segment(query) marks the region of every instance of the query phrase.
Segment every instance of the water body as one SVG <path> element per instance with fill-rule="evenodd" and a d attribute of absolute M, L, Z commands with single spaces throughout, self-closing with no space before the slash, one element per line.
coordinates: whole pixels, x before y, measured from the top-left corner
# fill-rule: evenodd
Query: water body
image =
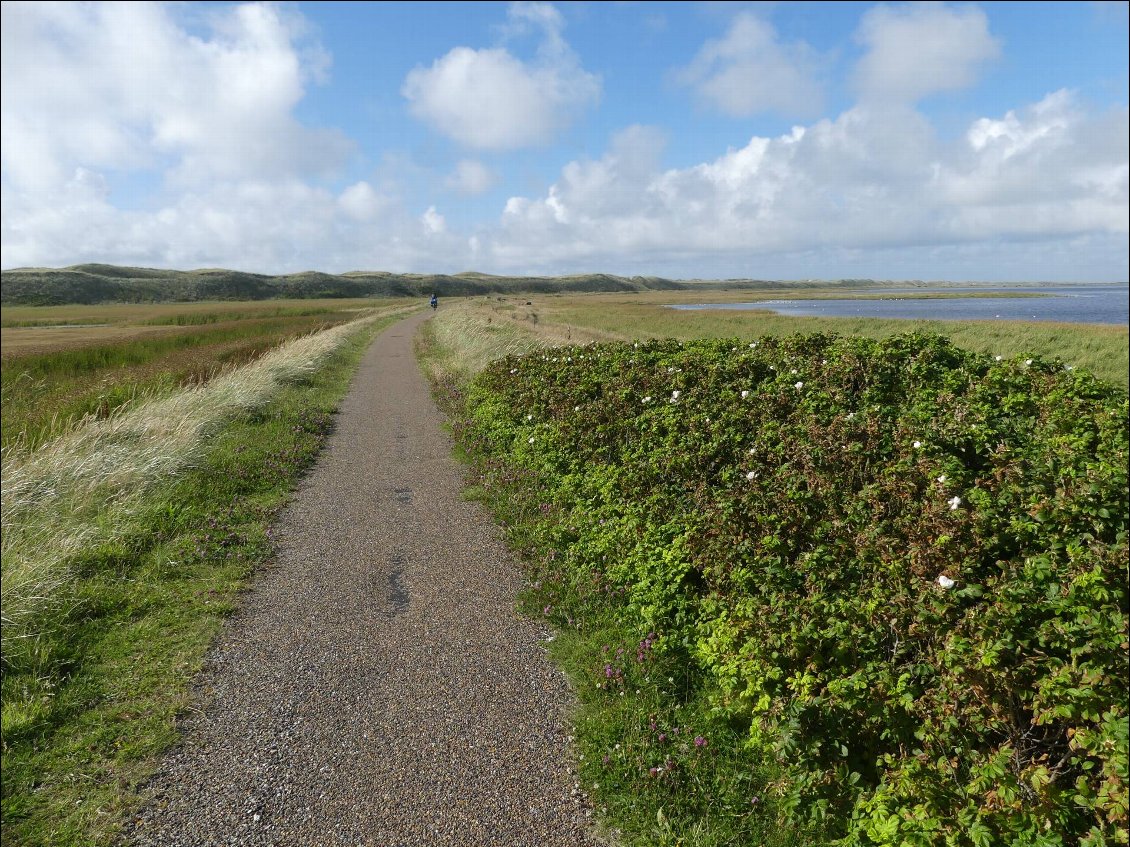
<path fill-rule="evenodd" d="M 882 299 L 839 298 L 835 299 L 774 299 L 755 302 L 677 305 L 669 306 L 678 310 L 770 310 L 783 315 L 803 317 L 862 317 L 939 320 L 1001 320 L 1094 323 L 1128 325 L 1128 308 L 1130 301 L 1127 285 L 1077 285 L 1058 287 L 979 287 L 975 288 L 933 287 L 859 290 L 862 295 L 881 295 Z M 944 298 L 928 299 L 899 297 L 910 293 L 951 295 Z M 1038 297 L 984 297 L 991 293 L 1012 294 L 1020 293 L 1043 295 Z M 982 295 L 962 297 L 963 293 Z"/>

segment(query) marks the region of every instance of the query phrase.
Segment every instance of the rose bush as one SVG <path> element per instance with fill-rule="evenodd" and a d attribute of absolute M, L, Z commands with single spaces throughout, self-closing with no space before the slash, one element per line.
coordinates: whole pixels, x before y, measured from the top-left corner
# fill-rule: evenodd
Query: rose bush
<path fill-rule="evenodd" d="M 775 757 L 785 776 L 775 786 L 784 825 L 803 829 L 819 819 L 840 844 L 1127 844 L 1127 402 L 1125 393 L 1056 361 L 990 358 L 960 350 L 941 337 L 914 334 L 878 341 L 822 335 L 760 340 L 588 345 L 499 360 L 469 388 L 454 432 L 477 465 L 481 483 L 527 517 L 539 563 L 530 574 L 559 586 L 545 613 L 561 622 L 583 619 L 589 606 L 614 607 L 647 639 L 649 653 L 686 666 L 722 720 L 740 727 L 745 750 Z"/>

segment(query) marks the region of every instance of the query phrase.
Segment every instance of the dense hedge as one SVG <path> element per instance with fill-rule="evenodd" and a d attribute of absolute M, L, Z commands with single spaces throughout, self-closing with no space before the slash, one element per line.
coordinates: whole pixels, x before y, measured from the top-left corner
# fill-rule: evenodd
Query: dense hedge
<path fill-rule="evenodd" d="M 1127 844 L 1127 401 L 1124 393 L 1057 362 L 994 359 L 957 349 L 942 337 L 907 335 L 879 341 L 816 335 L 746 344 L 714 341 L 578 347 L 498 361 L 473 383 L 457 437 L 489 470 L 485 481 L 539 502 L 541 531 L 576 584 L 606 584 L 651 650 L 690 663 L 719 713 L 742 727 L 748 751 L 776 756 L 787 777 L 777 786 L 785 813 L 798 829 L 819 817 L 842 844 Z"/>

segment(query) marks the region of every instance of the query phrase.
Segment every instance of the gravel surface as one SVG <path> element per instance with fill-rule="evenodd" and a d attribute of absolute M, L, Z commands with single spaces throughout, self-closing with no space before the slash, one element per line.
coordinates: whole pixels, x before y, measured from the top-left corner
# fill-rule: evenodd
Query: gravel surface
<path fill-rule="evenodd" d="M 565 715 L 572 698 L 566 679 L 545 657 L 545 626 L 519 617 L 513 607 L 520 574 L 486 511 L 461 499 L 461 474 L 412 350 L 412 337 L 425 315 L 396 324 L 378 337 L 364 358 L 327 447 L 279 521 L 277 562 L 260 573 L 210 654 L 199 682 L 199 713 L 185 724 L 183 744 L 171 753 L 151 786 L 153 798 L 130 825 L 124 843 L 136 845 L 529 845 L 595 845 L 588 804 L 572 777 Z"/>

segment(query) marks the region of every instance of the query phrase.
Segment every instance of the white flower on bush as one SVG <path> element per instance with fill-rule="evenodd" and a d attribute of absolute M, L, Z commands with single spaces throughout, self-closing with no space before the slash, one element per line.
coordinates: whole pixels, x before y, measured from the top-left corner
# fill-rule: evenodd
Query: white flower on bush
<path fill-rule="evenodd" d="M 510 370 L 510 374 L 512 374 L 512 375 L 517 373 L 517 369 L 515 368 Z"/>
<path fill-rule="evenodd" d="M 846 420 L 853 420 L 855 416 L 855 412 L 849 412 L 846 416 Z"/>
<path fill-rule="evenodd" d="M 914 449 L 918 449 L 922 447 L 922 442 L 915 440 L 912 445 Z"/>
<path fill-rule="evenodd" d="M 798 373 L 797 369 L 793 368 L 794 369 L 791 369 L 790 373 L 794 375 Z"/>
<path fill-rule="evenodd" d="M 1028 358 L 1025 362 L 1025 366 L 1029 366 L 1033 364 L 1033 360 Z"/>
<path fill-rule="evenodd" d="M 998 355 L 997 355 L 993 358 L 995 358 L 995 361 L 1002 361 L 1002 356 Z"/>
<path fill-rule="evenodd" d="M 944 484 L 947 480 L 947 476 L 944 474 L 938 476 L 936 482 Z"/>
<path fill-rule="evenodd" d="M 742 390 L 741 393 L 741 397 L 742 399 L 746 399 L 750 395 L 750 391 L 748 390 Z"/>
<path fill-rule="evenodd" d="M 527 414 L 526 419 L 528 421 L 532 420 L 533 419 L 533 415 L 531 414 Z"/>
<path fill-rule="evenodd" d="M 528 438 L 528 443 L 533 444 L 535 440 L 536 439 L 532 436 Z"/>
<path fill-rule="evenodd" d="M 804 387 L 804 383 L 803 381 L 800 381 L 796 382 L 794 387 L 799 390 L 803 388 Z"/>
<path fill-rule="evenodd" d="M 580 406 L 578 405 L 577 404 L 574 408 L 574 412 L 578 412 L 580 410 Z"/>
<path fill-rule="evenodd" d="M 749 344 L 749 348 L 752 349 L 756 348 L 757 344 L 757 342 L 753 342 Z"/>
<path fill-rule="evenodd" d="M 746 475 L 746 479 L 751 481 L 755 479 L 757 475 L 755 471 L 749 471 Z"/>
<path fill-rule="evenodd" d="M 678 390 L 673 390 L 670 400 L 671 403 L 675 403 L 678 401 L 681 392 Z"/>
<path fill-rule="evenodd" d="M 955 496 L 950 498 L 947 502 L 951 511 L 956 510 L 962 505 L 962 500 L 959 496 Z"/>
<path fill-rule="evenodd" d="M 955 585 L 955 581 L 944 574 L 938 575 L 937 581 L 938 585 L 945 589 L 949 589 Z"/>
<path fill-rule="evenodd" d="M 647 404 L 651 402 L 653 398 L 649 395 L 650 396 L 645 396 L 642 401 L 643 404 Z"/>

